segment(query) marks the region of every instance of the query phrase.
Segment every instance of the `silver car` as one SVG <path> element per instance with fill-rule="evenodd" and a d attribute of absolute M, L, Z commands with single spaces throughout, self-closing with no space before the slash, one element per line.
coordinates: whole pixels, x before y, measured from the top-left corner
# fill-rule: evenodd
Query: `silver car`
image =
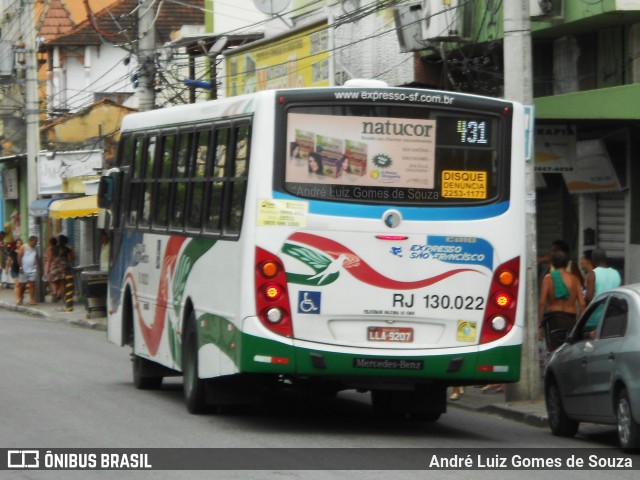
<path fill-rule="evenodd" d="M 545 401 L 551 430 L 554 435 L 571 437 L 576 434 L 580 422 L 616 424 L 620 445 L 625 450 L 640 449 L 640 283 L 614 289 L 601 294 L 589 305 L 562 346 L 555 351 L 545 371 Z"/>

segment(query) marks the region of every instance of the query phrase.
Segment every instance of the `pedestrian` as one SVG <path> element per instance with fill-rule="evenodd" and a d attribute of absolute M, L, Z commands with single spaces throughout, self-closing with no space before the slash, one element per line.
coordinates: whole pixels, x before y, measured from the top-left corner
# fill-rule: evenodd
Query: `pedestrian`
<path fill-rule="evenodd" d="M 26 287 L 29 292 L 29 305 L 37 305 L 37 300 L 35 287 L 35 283 L 38 273 L 38 253 L 36 248 L 37 240 L 37 236 L 30 236 L 27 243 L 22 245 L 17 252 L 17 258 L 20 269 L 20 278 L 21 288 Z M 25 293 L 23 289 L 22 294 Z"/>
<path fill-rule="evenodd" d="M 589 273 L 593 271 L 592 254 L 593 250 L 589 249 L 583 251 L 583 254 L 580 260 L 580 267 L 583 273 L 584 282 L 584 286 L 586 290 L 586 280 Z"/>
<path fill-rule="evenodd" d="M 16 305 L 22 305 L 23 293 L 20 281 L 20 268 L 17 256 L 17 251 L 23 244 L 22 240 L 18 238 L 16 241 L 9 245 L 8 258 L 8 268 L 10 276 L 14 284 L 14 293 L 16 301 Z"/>
<path fill-rule="evenodd" d="M 464 395 L 465 391 L 464 387 L 453 387 L 452 391 L 449 397 L 450 402 L 451 401 L 456 401 L 461 397 L 459 396 Z"/>
<path fill-rule="evenodd" d="M 63 273 L 60 280 L 57 283 L 57 290 L 59 298 L 66 300 L 66 296 L 70 293 L 71 297 L 73 296 L 73 292 L 66 292 L 67 284 L 70 283 L 70 289 L 73 289 L 73 282 L 67 282 L 67 277 L 73 278 L 73 263 L 75 259 L 75 254 L 72 248 L 68 244 L 68 238 L 64 235 L 58 235 L 58 253 L 57 260 L 58 260 Z"/>
<path fill-rule="evenodd" d="M 9 289 L 14 288 L 13 283 L 14 283 L 13 279 L 11 275 L 11 253 L 14 248 L 14 242 L 6 241 L 4 251 L 4 258 L 2 267 L 3 271 L 3 287 Z"/>
<path fill-rule="evenodd" d="M 538 263 L 542 265 L 539 274 L 540 279 L 544 278 L 545 275 L 554 269 L 551 259 L 554 253 L 559 251 L 565 253 L 568 259 L 566 271 L 577 276 L 581 285 L 585 282 L 579 267 L 570 258 L 570 250 L 567 242 L 560 239 L 552 242 L 549 252 L 547 255 L 538 258 Z"/>
<path fill-rule="evenodd" d="M 550 273 L 546 274 L 542 281 L 539 302 L 539 338 L 546 340 L 548 352 L 552 352 L 561 345 L 564 340 L 563 336 L 571 330 L 575 324 L 577 317 L 585 307 L 585 299 L 583 293 L 582 284 L 575 275 L 567 271 L 568 257 L 564 251 L 558 250 L 551 256 L 552 269 Z"/>
<path fill-rule="evenodd" d="M 55 304 L 59 299 L 59 294 L 58 289 L 59 283 L 64 277 L 64 272 L 59 257 L 59 252 L 58 241 L 56 237 L 50 237 L 49 244 L 44 253 L 44 278 L 48 285 L 52 300 Z"/>
<path fill-rule="evenodd" d="M 586 281 L 586 301 L 589 303 L 602 292 L 621 286 L 621 277 L 618 271 L 613 268 L 608 266 L 607 256 L 605 250 L 601 248 L 597 248 L 593 250 L 591 257 L 593 269 L 587 276 Z"/>
<path fill-rule="evenodd" d="M 0 289 L 4 288 L 4 287 L 7 282 L 5 275 L 5 252 L 6 248 L 5 239 L 5 235 L 6 235 L 4 231 L 0 231 Z"/>
<path fill-rule="evenodd" d="M 105 230 L 101 230 L 101 242 L 100 259 L 100 263 L 99 265 L 100 271 L 108 271 L 109 265 L 109 235 Z"/>

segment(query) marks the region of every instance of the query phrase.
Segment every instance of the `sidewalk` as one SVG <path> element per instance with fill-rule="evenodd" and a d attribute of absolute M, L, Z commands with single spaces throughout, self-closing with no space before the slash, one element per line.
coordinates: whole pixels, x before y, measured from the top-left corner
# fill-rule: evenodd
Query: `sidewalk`
<path fill-rule="evenodd" d="M 479 388 L 471 387 L 465 387 L 465 394 L 456 401 L 448 401 L 448 408 L 453 409 L 458 408 L 468 410 L 499 415 L 503 417 L 518 421 L 537 427 L 547 427 L 547 412 L 541 395 L 539 400 L 533 401 L 506 402 L 506 393 L 483 393 Z M 34 306 L 24 305 L 16 307 L 13 289 L 1 289 L 0 294 L 0 309 L 6 309 L 68 323 L 72 325 L 99 330 L 106 331 L 106 318 L 87 318 L 88 314 L 84 304 L 75 303 L 72 312 L 66 312 L 64 304 L 60 303 L 55 304 L 47 301 Z"/>
<path fill-rule="evenodd" d="M 48 296 L 47 301 L 42 302 L 35 306 L 28 305 L 28 295 L 25 295 L 25 303 L 17 307 L 13 289 L 0 289 L 0 308 L 19 312 L 63 322 L 82 327 L 106 331 L 106 318 L 96 318 L 99 312 L 93 312 L 90 319 L 84 304 L 78 303 L 74 303 L 73 310 L 69 312 L 65 311 L 65 303 L 51 303 Z"/>

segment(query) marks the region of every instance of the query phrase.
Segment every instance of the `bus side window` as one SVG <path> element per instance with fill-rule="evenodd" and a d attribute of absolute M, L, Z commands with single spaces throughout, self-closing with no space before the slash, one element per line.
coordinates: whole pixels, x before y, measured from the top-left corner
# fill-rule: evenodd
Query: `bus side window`
<path fill-rule="evenodd" d="M 154 226 L 160 229 L 165 229 L 168 224 L 168 214 L 170 201 L 170 188 L 172 180 L 173 161 L 174 157 L 175 133 L 170 132 L 162 134 L 160 141 L 159 163 L 160 162 L 156 188 L 157 192 L 154 210 L 154 218 L 153 222 Z"/>
<path fill-rule="evenodd" d="M 140 136 L 136 136 L 134 139 L 134 154 L 132 157 L 132 166 L 131 164 L 132 179 L 138 180 L 142 178 L 143 153 L 144 137 Z"/>
<path fill-rule="evenodd" d="M 202 227 L 202 215 L 205 197 L 205 193 L 207 182 L 206 176 L 207 159 L 210 135 L 208 130 L 198 130 L 196 136 L 194 154 L 191 163 L 192 172 L 190 181 L 191 185 L 190 198 L 188 203 L 189 207 L 187 210 L 188 219 L 187 224 L 188 229 L 192 231 L 200 231 Z"/>
<path fill-rule="evenodd" d="M 131 165 L 131 159 L 133 155 L 133 138 L 131 134 L 123 134 L 118 150 L 116 165 L 119 167 Z M 129 189 L 120 188 L 113 192 L 119 196 L 119 201 L 115 202 L 113 210 L 113 220 L 112 224 L 113 228 L 119 228 L 122 221 L 120 215 L 123 214 L 123 208 L 125 208 L 124 212 L 126 212 L 127 195 L 129 194 Z"/>
<path fill-rule="evenodd" d="M 239 236 L 244 209 L 244 205 L 246 194 L 249 153 L 250 126 L 244 125 L 236 128 L 235 132 L 234 165 L 233 177 L 230 184 L 231 191 L 229 196 L 230 200 L 227 233 Z"/>
<path fill-rule="evenodd" d="M 134 137 L 133 146 L 133 154 L 131 158 L 132 163 L 131 174 L 131 188 L 129 194 L 129 198 L 126 218 L 128 226 L 137 226 L 138 214 L 143 193 L 142 172 L 144 137 L 140 136 Z"/>
<path fill-rule="evenodd" d="M 189 169 L 189 156 L 193 134 L 193 132 L 186 131 L 179 134 L 176 154 L 174 176 L 174 182 L 172 187 L 173 209 L 172 213 L 171 226 L 173 230 L 183 231 L 185 224 L 185 205 L 187 197 L 187 193 Z"/>
<path fill-rule="evenodd" d="M 221 210 L 223 199 L 228 146 L 230 129 L 227 127 L 216 128 L 214 139 L 214 155 L 212 156 L 213 166 L 211 175 L 209 199 L 205 216 L 205 229 L 207 232 L 220 234 L 221 230 Z"/>
<path fill-rule="evenodd" d="M 142 191 L 142 214 L 140 218 L 140 227 L 148 227 L 151 223 L 153 194 L 155 185 L 154 177 L 156 175 L 154 170 L 157 140 L 157 135 L 151 135 L 146 140 L 146 147 L 144 150 L 144 177 Z"/>

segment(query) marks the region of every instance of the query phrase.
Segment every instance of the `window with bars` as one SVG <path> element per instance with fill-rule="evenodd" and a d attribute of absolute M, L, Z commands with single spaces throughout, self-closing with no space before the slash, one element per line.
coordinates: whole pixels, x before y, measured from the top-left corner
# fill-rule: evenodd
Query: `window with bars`
<path fill-rule="evenodd" d="M 128 167 L 129 188 L 122 188 L 123 219 L 126 227 L 143 231 L 164 232 L 231 238 L 239 237 L 243 218 L 248 176 L 251 129 L 251 120 L 247 118 L 228 122 L 178 126 L 169 129 L 124 133 L 121 140 L 118 163 L 122 167 Z"/>

